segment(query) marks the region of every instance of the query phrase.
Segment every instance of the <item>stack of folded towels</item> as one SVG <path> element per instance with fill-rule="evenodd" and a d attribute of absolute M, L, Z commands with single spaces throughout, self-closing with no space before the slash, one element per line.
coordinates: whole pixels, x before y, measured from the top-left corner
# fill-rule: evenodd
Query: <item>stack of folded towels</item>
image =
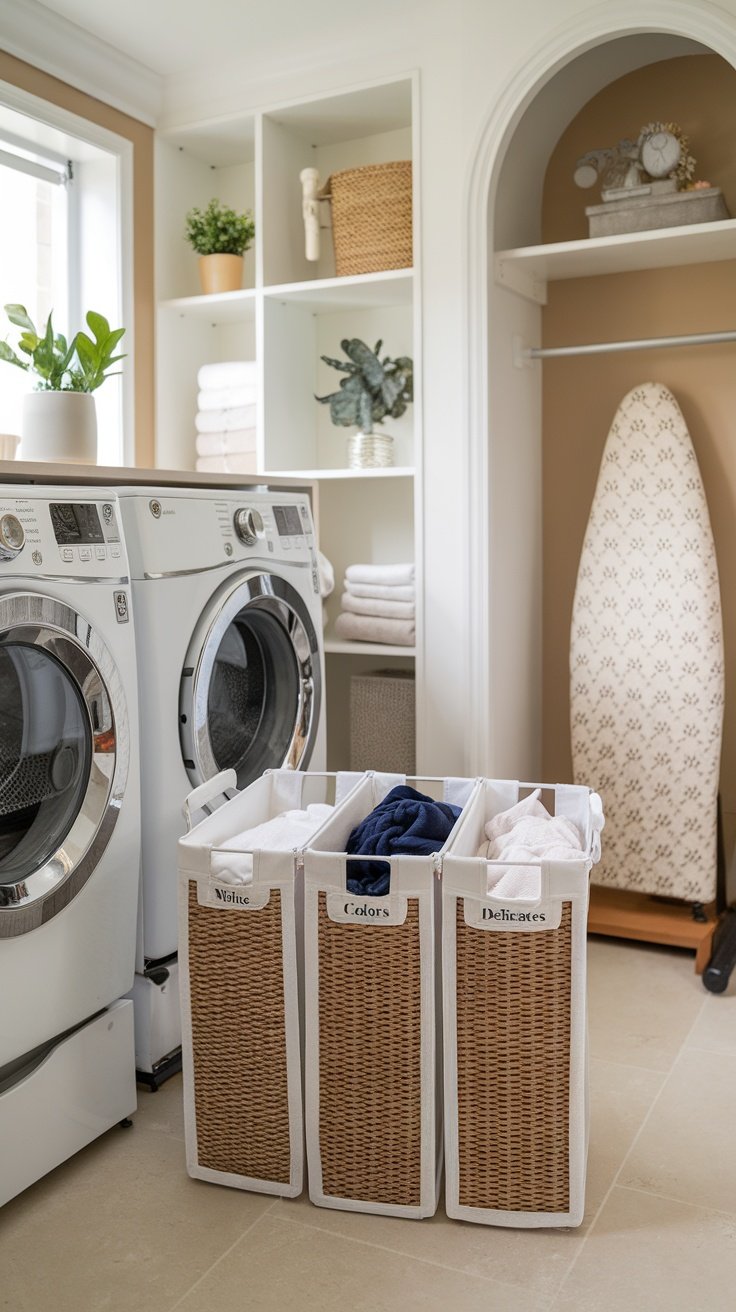
<path fill-rule="evenodd" d="M 250 473 L 256 472 L 257 373 L 255 361 L 235 361 L 203 365 L 198 372 L 198 409 L 195 420 L 196 432 L 196 470 L 205 472 Z"/>
<path fill-rule="evenodd" d="M 335 624 L 335 635 L 341 639 L 410 646 L 415 644 L 415 603 L 414 564 L 387 565 L 355 564 L 346 569 L 340 613 Z"/>

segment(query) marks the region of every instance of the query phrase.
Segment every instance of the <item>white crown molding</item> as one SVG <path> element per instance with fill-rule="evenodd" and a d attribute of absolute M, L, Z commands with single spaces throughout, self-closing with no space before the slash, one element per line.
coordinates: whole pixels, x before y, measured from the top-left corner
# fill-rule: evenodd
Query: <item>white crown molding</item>
<path fill-rule="evenodd" d="M 0 0 L 0 43 L 4 51 L 67 83 L 75 88 L 128 115 L 151 126 L 156 126 L 163 99 L 163 79 L 156 73 L 34 0 Z"/>

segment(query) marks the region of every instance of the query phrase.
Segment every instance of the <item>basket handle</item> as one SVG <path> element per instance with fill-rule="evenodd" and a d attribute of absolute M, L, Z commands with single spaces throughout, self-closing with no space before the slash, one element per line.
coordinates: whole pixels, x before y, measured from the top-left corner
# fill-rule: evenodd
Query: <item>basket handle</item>
<path fill-rule="evenodd" d="M 592 832 L 591 851 L 591 859 L 595 865 L 599 862 L 601 855 L 601 832 L 605 825 L 605 820 L 601 796 L 593 791 L 590 796 L 589 803 L 590 807 Z"/>
<path fill-rule="evenodd" d="M 480 874 L 480 898 L 485 903 L 502 906 L 512 903 L 520 909 L 531 909 L 549 900 L 550 893 L 549 884 L 549 865 L 545 862 L 510 862 L 483 862 Z M 498 897 L 487 891 L 487 883 L 490 870 L 502 864 L 509 867 L 514 866 L 521 866 L 540 870 L 540 884 L 539 895 L 534 898 L 520 898 Z"/>
<path fill-rule="evenodd" d="M 229 769 L 220 772 L 190 792 L 183 803 L 182 812 L 189 833 L 193 827 L 192 816 L 196 811 L 204 809 L 220 796 L 227 800 L 229 790 L 237 792 L 237 776 L 235 770 Z"/>

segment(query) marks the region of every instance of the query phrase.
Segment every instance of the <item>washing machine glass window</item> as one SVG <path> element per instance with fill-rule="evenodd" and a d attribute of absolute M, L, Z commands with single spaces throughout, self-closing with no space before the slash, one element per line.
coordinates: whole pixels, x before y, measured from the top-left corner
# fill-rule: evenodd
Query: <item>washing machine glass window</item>
<path fill-rule="evenodd" d="M 129 749 L 125 700 L 118 671 L 102 639 L 86 619 L 60 601 L 38 594 L 0 595 L 0 938 L 24 934 L 53 917 L 73 899 L 96 868 L 116 823 L 127 778 Z"/>
<path fill-rule="evenodd" d="M 208 696 L 208 722 L 213 755 L 219 769 L 234 768 L 239 778 L 255 777 L 264 771 L 267 761 L 285 759 L 294 730 L 295 709 L 299 700 L 299 672 L 292 644 L 281 620 L 266 610 L 246 605 L 229 626 L 217 650 Z"/>
<path fill-rule="evenodd" d="M 40 648 L 10 643 L 0 646 L 0 885 L 15 884 L 42 866 L 64 840 L 79 812 L 88 784 L 92 752 L 92 735 L 88 714 L 79 689 L 67 670 L 54 656 Z"/>
<path fill-rule="evenodd" d="M 223 769 L 234 768 L 242 789 L 268 769 L 289 765 L 296 769 L 307 765 L 318 726 L 318 680 L 314 679 L 318 650 L 316 633 L 301 597 L 284 579 L 266 574 L 252 575 L 215 599 L 195 634 L 182 681 L 181 712 L 182 746 L 185 763 L 193 782 L 198 783 Z"/>

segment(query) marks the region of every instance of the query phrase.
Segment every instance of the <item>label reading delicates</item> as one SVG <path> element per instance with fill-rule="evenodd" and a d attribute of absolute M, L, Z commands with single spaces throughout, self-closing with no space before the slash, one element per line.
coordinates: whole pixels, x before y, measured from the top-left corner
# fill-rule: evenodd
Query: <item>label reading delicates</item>
<path fill-rule="evenodd" d="M 520 906 L 518 902 L 482 901 L 465 897 L 464 902 L 464 915 L 465 923 L 472 927 L 498 931 L 535 932 L 559 928 L 561 921 L 562 905 L 561 901 L 541 902 L 532 906 Z"/>
<path fill-rule="evenodd" d="M 326 904 L 328 917 L 334 922 L 367 925 L 394 925 L 403 924 L 407 915 L 407 898 L 399 895 L 389 895 L 381 897 L 369 897 L 344 893 L 327 893 Z"/>

